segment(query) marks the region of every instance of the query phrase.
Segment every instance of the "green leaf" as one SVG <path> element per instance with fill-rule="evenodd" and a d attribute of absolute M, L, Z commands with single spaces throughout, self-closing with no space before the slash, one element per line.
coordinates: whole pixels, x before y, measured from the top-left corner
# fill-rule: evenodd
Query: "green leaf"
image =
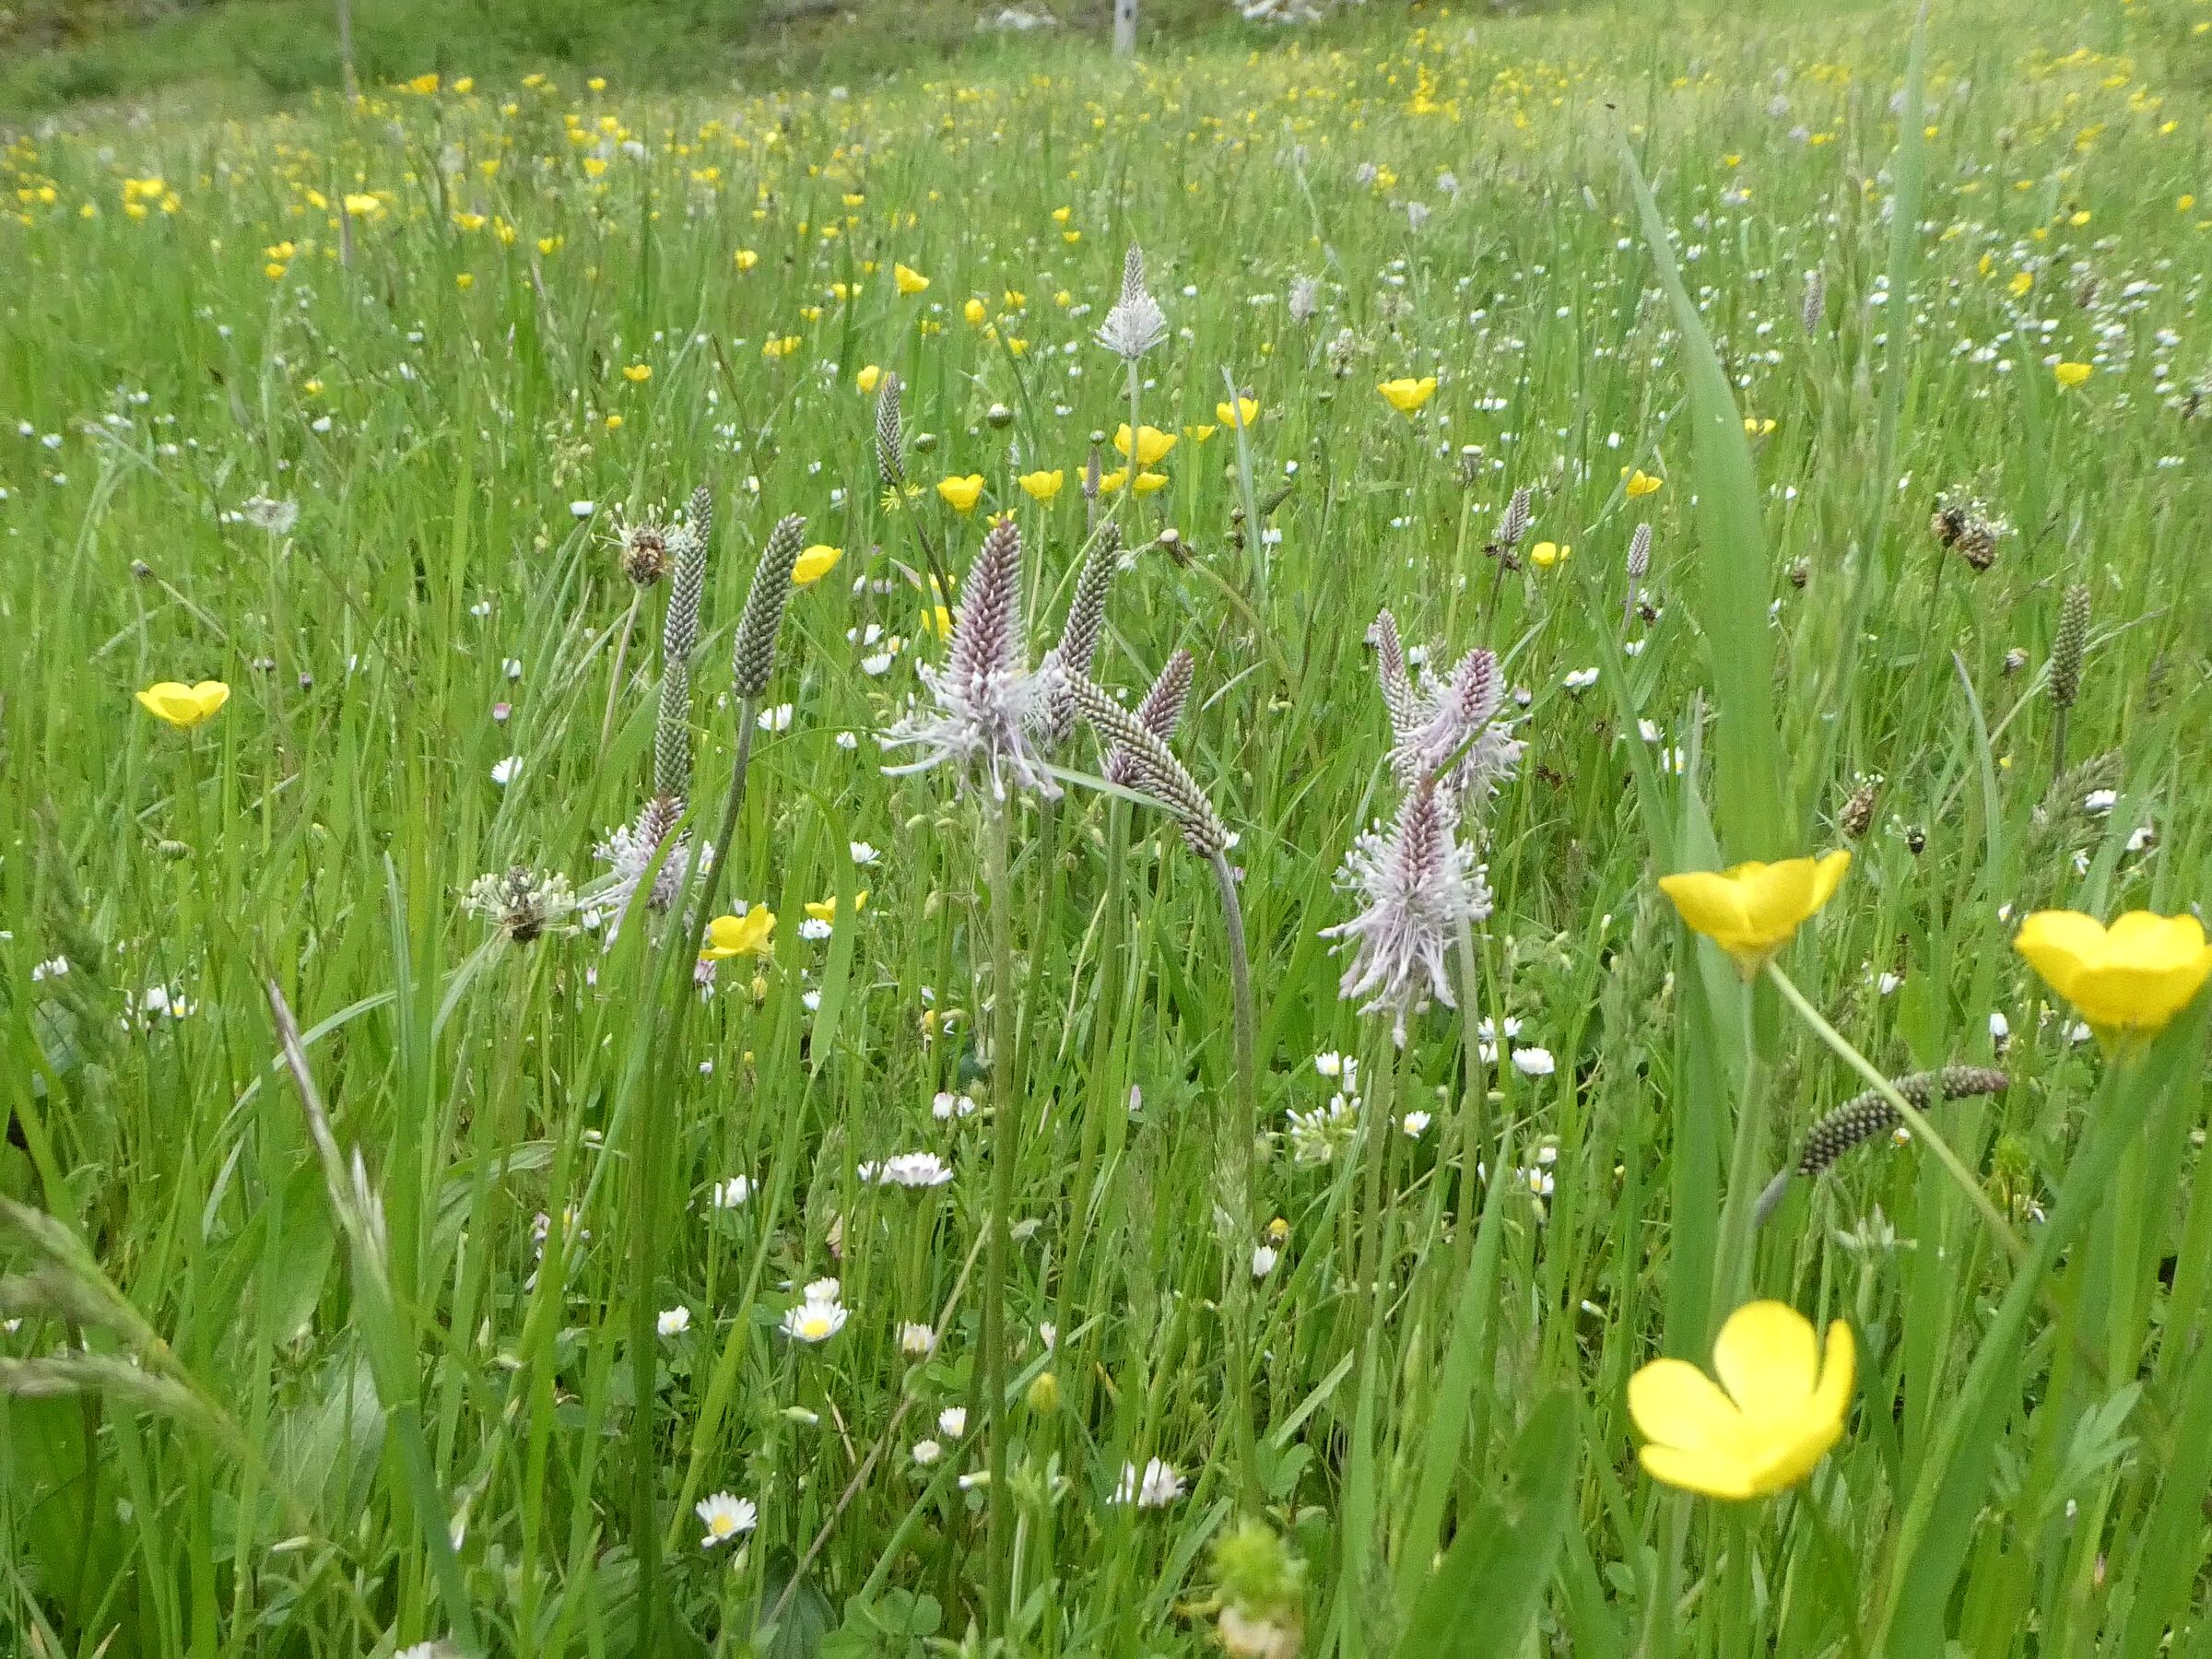
<path fill-rule="evenodd" d="M 1418 1602 L 1397 1653 L 1400 1659 L 1467 1659 L 1512 1653 L 1526 1641 L 1549 1585 L 1572 1511 L 1572 1495 L 1578 1465 L 1578 1415 L 1572 1395 L 1557 1392 L 1538 1406 L 1517 1438 L 1511 1459 L 1514 1477 L 1510 1499 L 1484 1503 L 1462 1519 L 1457 1537 Z"/>
<path fill-rule="evenodd" d="M 1667 229 L 1625 136 L 1621 156 L 1657 271 L 1681 335 L 1688 380 L 1698 536 L 1697 579 L 1683 587 L 1703 639 L 1715 697 L 1718 818 L 1722 845 L 1731 861 L 1776 858 L 1794 853 L 1795 826 L 1785 816 L 1780 735 L 1774 708 L 1775 649 L 1769 617 L 1771 583 L 1753 458 L 1726 373 L 1677 267 Z"/>

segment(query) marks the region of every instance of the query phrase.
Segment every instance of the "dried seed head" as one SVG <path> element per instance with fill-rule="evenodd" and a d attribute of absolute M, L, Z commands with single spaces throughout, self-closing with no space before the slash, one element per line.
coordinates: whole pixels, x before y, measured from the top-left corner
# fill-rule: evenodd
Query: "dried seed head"
<path fill-rule="evenodd" d="M 1879 779 L 1868 779 L 1861 783 L 1847 799 L 1840 814 L 1839 824 L 1844 837 L 1854 841 L 1863 839 L 1871 825 L 1879 792 Z"/>
<path fill-rule="evenodd" d="M 1141 249 L 1133 243 L 1126 252 L 1121 294 L 1096 335 L 1099 345 L 1131 364 L 1165 340 L 1168 333 L 1167 319 L 1147 287 Z"/>
<path fill-rule="evenodd" d="M 1290 286 L 1288 302 L 1288 312 L 1292 322 L 1302 324 L 1311 321 L 1318 313 L 1320 300 L 1320 285 L 1317 277 L 1302 275 L 1294 277 Z"/>
<path fill-rule="evenodd" d="M 736 631 L 734 652 L 734 688 L 741 699 L 757 698 L 765 691 L 774 667 L 777 639 L 790 594 L 792 572 L 803 543 L 806 520 L 800 515 L 787 515 L 775 525 L 762 549 Z"/>
<path fill-rule="evenodd" d="M 1930 532 L 1942 547 L 1959 552 L 1975 571 L 1986 571 L 1995 559 L 1998 541 L 2010 530 L 2007 522 L 1992 512 L 1984 501 L 1960 491 L 1947 491 L 1940 497 L 1930 522 Z"/>
<path fill-rule="evenodd" d="M 620 526 L 616 541 L 619 566 L 625 577 L 640 588 L 653 586 L 667 575 L 673 563 L 666 528 L 650 520 L 644 520 Z"/>
<path fill-rule="evenodd" d="M 519 864 L 506 872 L 483 875 L 472 884 L 463 900 L 465 910 L 498 926 L 517 945 L 528 944 L 560 924 L 575 907 L 575 896 L 565 876 L 555 873 L 542 875 Z"/>
<path fill-rule="evenodd" d="M 1407 1018 L 1433 1000 L 1456 1006 L 1445 961 L 1460 928 L 1488 918 L 1492 903 L 1483 870 L 1457 834 L 1457 818 L 1443 790 L 1424 779 L 1406 797 L 1388 835 L 1370 832 L 1354 841 L 1337 884 L 1361 897 L 1363 909 L 1321 936 L 1342 940 L 1351 958 L 1341 977 L 1339 994 L 1343 999 L 1367 998 L 1361 1012 L 1386 1009 L 1394 1015 L 1394 1039 L 1403 1046 Z"/>
<path fill-rule="evenodd" d="M 1818 1121 L 1808 1133 L 1793 1168 L 1780 1173 L 1760 1195 L 1756 1207 L 1757 1218 L 1763 1221 L 1783 1198 L 1792 1173 L 1809 1181 L 1824 1173 L 1847 1152 L 1869 1140 L 1897 1129 L 1902 1121 L 1895 1107 L 1878 1091 L 1870 1089 L 1854 1096 Z M 1936 1102 L 2002 1092 L 2008 1085 L 2007 1074 L 2000 1070 L 1955 1065 L 1935 1072 L 1914 1074 L 1891 1080 L 1894 1090 L 1921 1111 Z"/>
<path fill-rule="evenodd" d="M 2052 702 L 2058 711 L 2071 710 L 2077 698 L 2089 618 L 2090 597 L 2087 585 L 2076 584 L 2067 589 L 2063 601 L 2050 661 L 2049 686 Z"/>
<path fill-rule="evenodd" d="M 993 522 L 969 576 L 952 628 L 947 663 L 941 667 L 925 665 L 918 671 L 934 707 L 912 710 L 881 738 L 886 747 L 910 747 L 922 750 L 919 759 L 885 771 L 894 774 L 916 771 L 951 761 L 959 771 L 963 787 L 975 775 L 987 781 L 994 799 L 1005 800 L 1009 782 L 1052 798 L 1060 794 L 1032 738 L 1047 676 L 1030 672 L 1025 656 L 1020 534 L 1009 514 Z"/>
<path fill-rule="evenodd" d="M 1051 668 L 1089 677 L 1102 630 L 1108 596 L 1120 557 L 1121 541 L 1118 524 L 1109 520 L 1090 536 L 1060 640 L 1046 659 Z M 1048 742 L 1053 748 L 1062 746 L 1073 735 L 1077 717 L 1074 700 L 1057 672 L 1047 672 L 1044 727 Z"/>
<path fill-rule="evenodd" d="M 1193 679 L 1194 662 L 1190 651 L 1180 648 L 1172 653 L 1135 711 L 1136 719 L 1164 745 L 1172 742 Z M 1126 787 L 1135 783 L 1135 761 L 1118 745 L 1110 749 L 1103 765 L 1103 774 L 1108 781 Z"/>
<path fill-rule="evenodd" d="M 691 754 L 689 725 L 689 659 L 697 641 L 709 546 L 701 531 L 700 500 L 706 494 L 703 488 L 694 495 L 692 520 L 667 537 L 674 557 L 674 572 L 663 635 L 663 673 L 655 733 L 654 788 L 657 794 L 680 802 L 688 794 Z"/>
<path fill-rule="evenodd" d="M 1124 756 L 1134 787 L 1154 797 L 1176 820 L 1187 845 L 1198 855 L 1208 859 L 1226 853 L 1236 839 L 1216 812 L 1205 793 L 1160 736 L 1140 718 L 1088 678 L 1070 675 L 1067 681 L 1077 708 L 1101 738 Z"/>
<path fill-rule="evenodd" d="M 1822 270 L 1818 266 L 1805 272 L 1800 317 L 1803 329 L 1809 335 L 1818 333 L 1825 314 L 1825 281 Z"/>
<path fill-rule="evenodd" d="M 1500 520 L 1495 545 L 1501 549 L 1510 549 L 1516 546 L 1527 531 L 1533 517 L 1531 490 L 1524 486 L 1515 489 Z"/>
<path fill-rule="evenodd" d="M 900 403 L 901 382 L 897 372 L 886 371 L 881 377 L 877 391 L 875 428 L 876 455 L 880 486 L 887 491 L 899 490 L 904 487 L 903 440 Z"/>
<path fill-rule="evenodd" d="M 1420 720 L 1420 705 L 1412 686 L 1401 638 L 1394 614 L 1386 607 L 1379 612 L 1366 637 L 1377 652 L 1377 672 L 1394 745 L 1402 742 Z"/>
<path fill-rule="evenodd" d="M 1639 524 L 1632 533 L 1627 557 L 1627 572 L 1630 582 L 1640 582 L 1648 574 L 1653 536 L 1651 526 L 1647 524 Z"/>

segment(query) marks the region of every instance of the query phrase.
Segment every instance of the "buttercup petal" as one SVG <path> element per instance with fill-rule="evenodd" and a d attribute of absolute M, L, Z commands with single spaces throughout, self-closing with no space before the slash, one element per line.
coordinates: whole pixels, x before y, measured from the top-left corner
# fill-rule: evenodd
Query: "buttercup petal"
<path fill-rule="evenodd" d="M 2015 947 L 2059 994 L 2071 1000 L 2084 969 L 2103 958 L 2107 932 L 2094 918 L 2075 911 L 2045 911 L 2033 913 L 2024 920 L 2014 939 Z"/>
<path fill-rule="evenodd" d="M 1733 1445 L 1738 1438 L 1741 1416 L 1718 1385 L 1700 1369 L 1677 1359 L 1659 1359 L 1641 1367 L 1629 1381 L 1628 1402 L 1630 1417 L 1640 1432 L 1651 1442 L 1689 1452 Z"/>
<path fill-rule="evenodd" d="M 1722 940 L 1744 938 L 1751 932 L 1740 885 L 1726 875 L 1712 872 L 1685 872 L 1662 877 L 1658 885 L 1677 908 L 1684 922 L 1695 931 Z"/>
<path fill-rule="evenodd" d="M 2106 947 L 2110 955 L 2144 969 L 2164 970 L 2193 967 L 2204 959 L 2207 946 L 2203 926 L 2194 915 L 2186 912 L 2171 917 L 2146 911 L 2128 912 L 2115 920 L 2106 935 Z"/>
<path fill-rule="evenodd" d="M 1741 1500 L 1756 1495 L 1751 1471 L 1740 1456 L 1727 1453 L 1689 1452 L 1654 1443 L 1643 1445 L 1639 1453 L 1643 1467 L 1653 1477 L 1669 1485 L 1708 1497 Z"/>
<path fill-rule="evenodd" d="M 1801 1413 L 1815 1394 L 1818 1360 L 1816 1335 L 1810 1323 L 1792 1306 L 1775 1300 L 1763 1300 L 1747 1303 L 1730 1315 L 1714 1343 L 1714 1369 L 1722 1383 L 1746 1417 L 1756 1419 L 1788 1418 Z"/>

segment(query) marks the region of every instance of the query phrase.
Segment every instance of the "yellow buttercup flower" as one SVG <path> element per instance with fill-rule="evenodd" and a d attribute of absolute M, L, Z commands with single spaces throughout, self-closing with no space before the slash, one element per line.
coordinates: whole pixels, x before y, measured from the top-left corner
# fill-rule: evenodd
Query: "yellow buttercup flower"
<path fill-rule="evenodd" d="M 965 477 L 949 476 L 939 480 L 935 488 L 941 499 L 957 512 L 964 514 L 971 512 L 982 496 L 985 482 L 980 475 L 969 475 Z"/>
<path fill-rule="evenodd" d="M 794 562 L 792 577 L 793 583 L 800 587 L 810 586 L 830 572 L 841 558 L 842 548 L 832 546 L 818 544 L 806 547 Z"/>
<path fill-rule="evenodd" d="M 1437 377 L 1431 375 L 1418 379 L 1400 377 L 1380 382 L 1378 389 L 1387 401 L 1400 413 L 1410 417 L 1425 405 L 1434 394 L 1438 384 Z"/>
<path fill-rule="evenodd" d="M 1137 439 L 1137 463 L 1142 467 L 1151 467 L 1173 450 L 1179 441 L 1178 437 L 1146 424 L 1140 429 Z M 1117 453 L 1126 457 L 1130 454 L 1130 427 L 1124 422 L 1118 427 L 1113 439 L 1113 446 Z"/>
<path fill-rule="evenodd" d="M 651 379 L 653 371 L 653 366 L 648 363 L 639 362 L 625 366 L 622 371 L 623 378 L 633 383 L 641 383 Z"/>
<path fill-rule="evenodd" d="M 1571 545 L 1543 541 L 1535 544 L 1531 550 L 1531 560 L 1538 569 L 1549 569 L 1569 559 L 1571 554 Z"/>
<path fill-rule="evenodd" d="M 824 900 L 806 902 L 804 908 L 811 919 L 834 924 L 838 913 L 838 899 L 833 895 Z M 870 890 L 862 888 L 854 894 L 854 914 L 864 912 Z"/>
<path fill-rule="evenodd" d="M 988 309 L 983 300 L 971 296 L 963 305 L 963 317 L 970 325 L 981 326 L 987 318 Z"/>
<path fill-rule="evenodd" d="M 1800 924 L 1823 907 L 1837 888 L 1852 860 L 1848 851 L 1837 850 L 1819 858 L 1801 857 L 1769 864 L 1747 861 L 1722 872 L 1685 872 L 1663 877 L 1659 885 L 1691 929 L 1712 938 L 1735 959 L 1744 979 L 1748 982 L 1792 937 Z"/>
<path fill-rule="evenodd" d="M 1240 396 L 1233 408 L 1228 402 L 1217 403 L 1216 409 L 1217 420 L 1221 425 L 1234 429 L 1239 426 L 1250 428 L 1260 411 L 1257 400 L 1249 396 Z"/>
<path fill-rule="evenodd" d="M 1147 470 L 1138 472 L 1135 484 L 1135 493 L 1142 495 L 1151 493 L 1164 487 L 1170 481 L 1167 474 Z M 1100 494 L 1112 494 L 1130 485 L 1129 467 L 1124 466 L 1103 475 L 1100 480 Z"/>
<path fill-rule="evenodd" d="M 903 296 L 916 295 L 927 289 L 930 285 L 930 279 L 901 263 L 894 265 L 894 279 L 898 292 Z"/>
<path fill-rule="evenodd" d="M 1218 433 L 1218 426 L 1215 423 L 1193 423 L 1185 426 L 1182 429 L 1182 436 L 1199 443 L 1205 442 Z"/>
<path fill-rule="evenodd" d="M 855 383 L 863 394 L 872 394 L 876 392 L 880 382 L 883 371 L 877 364 L 870 363 L 861 368 L 855 377 Z"/>
<path fill-rule="evenodd" d="M 1065 482 L 1064 469 L 1032 471 L 1019 476 L 1017 481 L 1024 492 L 1040 502 L 1050 502 L 1061 490 Z"/>
<path fill-rule="evenodd" d="M 749 271 L 757 266 L 759 257 L 757 251 L 747 248 L 742 248 L 735 251 L 733 257 L 735 267 L 741 272 Z"/>
<path fill-rule="evenodd" d="M 1646 1441 L 1639 1455 L 1647 1473 L 1664 1483 L 1711 1497 L 1741 1500 L 1782 1491 L 1804 1480 L 1841 1435 L 1855 1377 L 1855 1347 L 1850 1328 L 1841 1319 L 1830 1324 L 1823 1356 L 1812 1324 L 1788 1304 L 1764 1300 L 1747 1304 L 1730 1315 L 1715 1341 L 1712 1362 L 1720 1382 L 1684 1360 L 1662 1358 L 1641 1368 L 1628 1382 L 1629 1413 Z"/>
<path fill-rule="evenodd" d="M 708 942 L 699 954 L 702 960 L 718 961 L 744 955 L 761 957 L 770 956 L 776 916 L 765 906 L 753 906 L 743 916 L 725 914 L 712 919 L 708 925 Z"/>
<path fill-rule="evenodd" d="M 2088 362 L 2062 361 L 2053 366 L 2054 378 L 2062 388 L 2070 389 L 2078 387 L 2090 378 L 2094 367 Z"/>
<path fill-rule="evenodd" d="M 230 689 L 224 682 L 209 680 L 189 686 L 176 682 L 159 682 L 135 694 L 142 706 L 158 718 L 181 730 L 191 730 L 212 717 L 227 701 Z"/>
<path fill-rule="evenodd" d="M 1776 428 L 1776 419 L 1770 418 L 1745 417 L 1742 422 L 1747 438 L 1757 439 L 1771 434 Z"/>
<path fill-rule="evenodd" d="M 948 608 L 941 603 L 923 613 L 922 625 L 924 631 L 933 633 L 941 640 L 948 639 L 953 627 L 953 618 Z"/>
<path fill-rule="evenodd" d="M 2127 912 L 2107 927 L 2089 915 L 2071 911 L 2044 911 L 2028 916 L 2015 937 L 2015 946 L 2055 992 L 2071 1003 L 2110 1052 L 2129 1039 L 2153 1036 L 2194 999 L 2212 971 L 2212 948 L 2197 918 L 2187 913 L 2168 917 L 2146 911 Z"/>
<path fill-rule="evenodd" d="M 1627 499 L 1633 500 L 1659 491 L 1663 487 L 1663 480 L 1641 470 L 1624 467 L 1620 473 L 1624 480 L 1624 491 Z M 1747 429 L 1751 423 L 1746 422 Z"/>

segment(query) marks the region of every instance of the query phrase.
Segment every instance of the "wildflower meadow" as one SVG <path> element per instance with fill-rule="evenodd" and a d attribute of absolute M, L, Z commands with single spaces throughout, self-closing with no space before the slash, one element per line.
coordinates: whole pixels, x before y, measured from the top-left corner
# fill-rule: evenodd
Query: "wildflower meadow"
<path fill-rule="evenodd" d="M 245 113 L 63 110 L 0 139 L 0 1649 L 48 1656 L 2212 1656 L 2212 1167 L 2206 1149 L 2212 819 L 2212 6 L 2201 0 L 1492 8 L 1374 4 L 1307 23 L 1218 22 L 1124 59 L 1076 29 L 982 33 L 957 54 L 836 85 L 641 86 L 617 62 L 485 69 L 423 44 L 419 72 Z"/>

